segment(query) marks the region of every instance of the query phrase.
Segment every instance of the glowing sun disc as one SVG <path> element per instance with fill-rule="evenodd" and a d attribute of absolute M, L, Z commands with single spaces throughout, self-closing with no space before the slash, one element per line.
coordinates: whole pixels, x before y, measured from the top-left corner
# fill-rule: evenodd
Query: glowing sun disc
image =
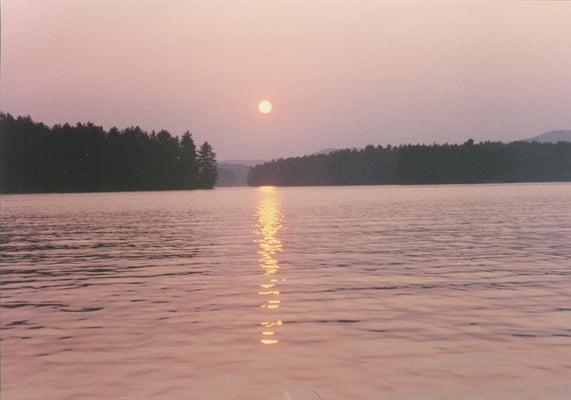
<path fill-rule="evenodd" d="M 264 114 L 269 114 L 272 110 L 272 105 L 270 101 L 266 100 L 263 100 L 259 102 L 258 107 L 259 112 L 263 113 Z"/>

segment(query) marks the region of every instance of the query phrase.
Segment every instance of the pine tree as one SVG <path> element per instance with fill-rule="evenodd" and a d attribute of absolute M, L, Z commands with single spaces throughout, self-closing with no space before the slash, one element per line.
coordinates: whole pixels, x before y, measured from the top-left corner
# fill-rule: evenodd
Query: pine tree
<path fill-rule="evenodd" d="M 209 189 L 213 188 L 216 182 L 217 178 L 217 171 L 216 156 L 211 145 L 207 142 L 204 142 L 201 146 L 197 157 L 199 186 L 200 188 Z"/>
<path fill-rule="evenodd" d="M 181 137 L 180 143 L 181 147 L 181 151 L 179 160 L 180 164 L 181 181 L 182 181 L 183 188 L 189 189 L 197 187 L 198 183 L 198 168 L 196 156 L 196 146 L 189 131 L 186 131 Z"/>

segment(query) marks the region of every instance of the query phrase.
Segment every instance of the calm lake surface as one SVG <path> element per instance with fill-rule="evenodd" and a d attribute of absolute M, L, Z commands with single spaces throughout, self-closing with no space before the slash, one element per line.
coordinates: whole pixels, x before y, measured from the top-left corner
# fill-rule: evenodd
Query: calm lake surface
<path fill-rule="evenodd" d="M 486 185 L 284 188 L 223 188 L 210 191 L 31 195 L 13 195 L 0 197 L 1 311 L 1 399 L 571 399 L 571 184 L 523 184 L 519 185 Z"/>

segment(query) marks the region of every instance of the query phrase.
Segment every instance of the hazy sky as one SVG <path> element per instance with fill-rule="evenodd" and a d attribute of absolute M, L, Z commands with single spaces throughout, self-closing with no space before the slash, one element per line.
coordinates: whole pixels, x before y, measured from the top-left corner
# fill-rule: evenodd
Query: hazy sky
<path fill-rule="evenodd" d="M 220 159 L 265 159 L 279 156 L 304 154 L 327 148 L 410 142 L 464 142 L 467 138 L 508 140 L 529 137 L 552 129 L 571 129 L 571 2 L 400 2 L 312 1 L 288 2 L 96 0 L 1 0 L 1 109 L 5 112 L 28 115 L 45 123 L 92 121 L 105 127 L 139 125 L 147 130 L 164 128 L 176 134 L 191 129 L 196 139 L 212 141 Z M 258 100 L 271 99 L 274 108 L 272 114 L 262 115 L 256 109 Z"/>

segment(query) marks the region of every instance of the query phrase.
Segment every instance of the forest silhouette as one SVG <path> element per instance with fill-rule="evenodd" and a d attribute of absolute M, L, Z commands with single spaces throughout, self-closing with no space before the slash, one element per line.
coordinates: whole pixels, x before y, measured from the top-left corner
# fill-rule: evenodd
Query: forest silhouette
<path fill-rule="evenodd" d="M 254 167 L 249 172 L 248 183 L 253 186 L 270 185 L 292 186 L 319 185 L 362 185 L 385 184 L 440 184 L 571 181 L 571 142 L 545 143 L 520 141 L 511 143 L 493 142 L 482 142 L 477 144 L 471 139 L 462 144 L 381 146 L 370 145 L 362 149 L 351 149 L 339 150 L 328 153 L 274 160 Z"/>
<path fill-rule="evenodd" d="M 189 131 L 177 138 L 165 130 L 149 133 L 138 127 L 104 129 L 91 123 L 71 125 L 65 124 L 51 127 L 34 121 L 29 117 L 15 117 L 0 112 L 0 193 L 117 191 L 140 190 L 213 189 L 218 176 L 216 156 L 211 145 L 205 141 L 198 149 Z M 492 142 L 476 143 L 471 139 L 462 144 L 381 146 L 370 145 L 362 149 L 347 149 L 300 157 L 279 159 L 252 167 L 249 172 L 248 184 L 253 186 L 268 185 L 293 186 L 320 185 L 427 184 L 529 182 L 571 181 L 571 142 L 545 143 L 521 141 L 512 143 Z"/>
<path fill-rule="evenodd" d="M 197 149 L 191 134 L 187 131 L 179 138 L 164 130 L 149 133 L 138 127 L 131 127 L 121 130 L 114 128 L 106 130 L 91 123 L 71 125 L 67 124 L 50 126 L 35 122 L 29 117 L 14 117 L 9 114 L 0 113 L 0 193 L 53 192 L 76 192 L 185 189 L 210 189 L 214 187 L 217 177 L 216 156 L 211 145 L 206 141 Z"/>

